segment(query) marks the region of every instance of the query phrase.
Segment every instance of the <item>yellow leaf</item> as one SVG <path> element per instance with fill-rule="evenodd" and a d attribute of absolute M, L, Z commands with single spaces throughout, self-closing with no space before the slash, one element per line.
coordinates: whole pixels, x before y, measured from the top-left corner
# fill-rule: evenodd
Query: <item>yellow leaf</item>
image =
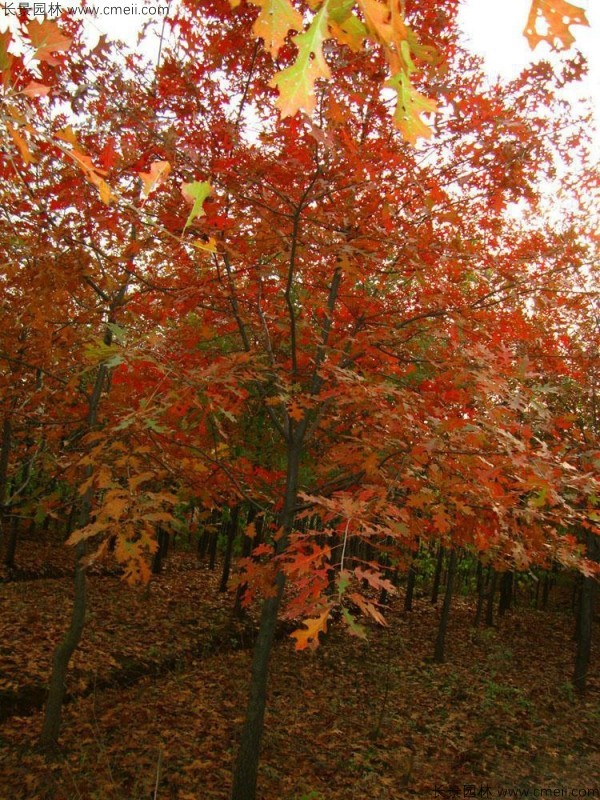
<path fill-rule="evenodd" d="M 71 125 L 69 125 L 62 129 L 57 132 L 56 137 L 57 138 L 70 144 L 74 147 L 78 147 L 78 143 L 76 135 Z"/>
<path fill-rule="evenodd" d="M 266 48 L 275 58 L 284 42 L 289 30 L 301 31 L 303 26 L 302 16 L 291 4 L 288 0 L 252 0 L 253 4 L 258 6 L 261 10 L 253 26 L 253 32 L 257 38 L 262 38 Z"/>
<path fill-rule="evenodd" d="M 211 237 L 205 242 L 201 240 L 197 240 L 193 243 L 196 248 L 210 253 L 212 254 L 217 252 L 217 243 L 215 237 Z"/>
<path fill-rule="evenodd" d="M 385 86 L 392 88 L 397 92 L 398 98 L 394 118 L 396 124 L 407 142 L 414 145 L 419 137 L 430 138 L 433 130 L 421 119 L 420 114 L 424 112 L 435 113 L 437 109 L 437 105 L 435 101 L 419 93 L 412 84 L 405 70 L 401 70 L 386 82 Z"/>

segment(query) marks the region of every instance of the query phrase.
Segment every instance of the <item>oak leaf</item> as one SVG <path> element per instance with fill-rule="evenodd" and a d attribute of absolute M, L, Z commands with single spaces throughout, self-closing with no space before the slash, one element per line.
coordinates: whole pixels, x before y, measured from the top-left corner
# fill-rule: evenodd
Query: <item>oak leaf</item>
<path fill-rule="evenodd" d="M 292 41 L 297 45 L 298 53 L 295 62 L 274 77 L 270 85 L 279 90 L 279 97 L 276 102 L 282 118 L 295 115 L 299 110 L 308 114 L 312 112 L 316 104 L 314 85 L 317 78 L 329 78 L 331 73 L 323 54 L 323 43 L 328 37 L 328 3 L 326 2 L 315 16 L 309 28 L 304 32 L 293 37 Z"/>
<path fill-rule="evenodd" d="M 266 48 L 275 58 L 284 42 L 289 30 L 301 31 L 303 25 L 302 15 L 290 4 L 289 0 L 252 0 L 253 4 L 260 8 L 260 12 L 253 26 L 253 32 L 257 38 L 262 38 Z"/>
<path fill-rule="evenodd" d="M 197 181 L 183 184 L 182 189 L 182 193 L 185 199 L 193 204 L 184 226 L 184 233 L 195 218 L 205 215 L 203 204 L 212 191 L 211 183 L 204 181 L 202 182 Z"/>
<path fill-rule="evenodd" d="M 299 629 L 293 632 L 291 636 L 296 639 L 295 650 L 302 650 L 307 648 L 316 649 L 319 643 L 318 634 L 322 632 L 326 634 L 327 628 L 327 622 L 330 610 L 328 605 L 319 616 L 314 618 L 308 618 L 303 621 L 304 629 Z"/>
<path fill-rule="evenodd" d="M 531 6 L 526 26 L 523 32 L 532 50 L 542 41 L 546 41 L 553 49 L 568 49 L 576 39 L 569 29 L 571 25 L 576 25 L 590 26 L 583 9 L 564 0 L 533 0 Z M 545 32 L 540 31 L 540 25 L 547 28 Z M 562 48 L 557 45 L 562 44 Z"/>
<path fill-rule="evenodd" d="M 72 39 L 64 35 L 56 23 L 48 19 L 45 19 L 41 22 L 34 20 L 27 24 L 27 31 L 32 44 L 35 49 L 34 55 L 38 60 L 47 62 L 52 65 L 56 65 L 61 63 L 53 57 L 52 53 L 67 51 L 72 43 Z"/>
<path fill-rule="evenodd" d="M 148 172 L 142 172 L 138 173 L 143 185 L 141 195 L 142 199 L 147 198 L 158 186 L 164 182 L 171 170 L 171 164 L 167 161 L 156 161 L 152 163 Z"/>

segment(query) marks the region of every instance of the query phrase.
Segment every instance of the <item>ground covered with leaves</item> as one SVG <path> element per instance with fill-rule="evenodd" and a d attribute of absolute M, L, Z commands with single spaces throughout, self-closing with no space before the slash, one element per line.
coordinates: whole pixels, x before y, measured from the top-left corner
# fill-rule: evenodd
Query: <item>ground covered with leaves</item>
<path fill-rule="evenodd" d="M 369 798 L 500 796 L 503 790 L 563 789 L 579 796 L 598 796 L 600 765 L 596 736 L 600 725 L 600 674 L 595 666 L 586 698 L 575 697 L 570 682 L 573 654 L 573 619 L 569 611 L 516 608 L 496 628 L 472 628 L 473 603 L 457 597 L 451 618 L 445 664 L 431 662 L 439 611 L 423 596 L 410 614 L 402 611 L 398 598 L 390 605 L 388 629 L 370 627 L 368 641 L 355 640 L 334 625 L 322 647 L 315 652 L 295 653 L 291 639 L 282 635 L 274 652 L 259 793 L 264 800 L 362 800 Z M 133 590 L 108 573 L 90 577 L 90 607 L 84 640 L 73 662 L 60 751 L 49 760 L 35 749 L 42 718 L 41 703 L 53 648 L 69 617 L 71 585 L 68 577 L 23 580 L 0 585 L 3 609 L 0 654 L 0 693 L 4 720 L 0 733 L 0 798 L 112 800 L 228 798 L 231 769 L 244 712 L 252 643 L 252 616 L 243 623 L 231 621 L 232 595 L 217 592 L 217 575 L 192 565 L 190 555 L 176 554 L 147 589 Z"/>

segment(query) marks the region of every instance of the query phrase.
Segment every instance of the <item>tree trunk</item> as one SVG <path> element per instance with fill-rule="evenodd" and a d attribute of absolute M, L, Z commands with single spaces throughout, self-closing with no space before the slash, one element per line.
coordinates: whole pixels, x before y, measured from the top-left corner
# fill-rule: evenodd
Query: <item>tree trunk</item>
<path fill-rule="evenodd" d="M 66 675 L 71 657 L 78 645 L 84 628 L 86 607 L 86 580 L 85 571 L 82 565 L 82 560 L 85 553 L 85 543 L 81 542 L 77 547 L 74 584 L 74 599 L 70 624 L 54 654 L 48 694 L 42 730 L 40 738 L 40 743 L 44 748 L 48 749 L 56 745 L 59 736 L 62 712 L 62 708 L 66 687 Z"/>
<path fill-rule="evenodd" d="M 457 562 L 457 554 L 455 549 L 451 549 L 448 561 L 446 589 L 434 652 L 434 660 L 439 663 L 443 663 L 444 659 L 445 644 L 449 615 L 453 593 Z"/>
<path fill-rule="evenodd" d="M 2 433 L 0 443 L 0 533 L 4 533 L 8 520 L 7 498 L 8 492 L 8 470 L 11 447 L 11 424 L 9 416 L 5 416 L 3 422 Z"/>
<path fill-rule="evenodd" d="M 488 591 L 486 611 L 486 624 L 489 628 L 493 626 L 493 616 L 494 602 L 497 584 L 498 573 L 492 568 L 491 578 Z"/>
<path fill-rule="evenodd" d="M 262 607 L 258 634 L 254 649 L 249 695 L 244 725 L 242 731 L 238 755 L 234 769 L 231 800 L 255 800 L 261 742 L 264 724 L 269 662 L 275 634 L 277 619 L 285 584 L 285 574 L 279 571 L 275 579 L 275 595 L 264 600 Z M 277 553 L 283 552 L 287 546 L 294 519 L 298 490 L 298 476 L 302 439 L 301 435 L 289 442 L 288 449 L 288 464 L 284 507 L 281 518 L 283 534 L 277 543 Z"/>
<path fill-rule="evenodd" d="M 503 573 L 500 584 L 500 593 L 498 611 L 499 616 L 502 616 L 511 609 L 513 597 L 514 578 L 514 574 L 511 570 Z"/>
<path fill-rule="evenodd" d="M 573 683 L 577 691 L 583 694 L 586 690 L 588 671 L 590 660 L 592 637 L 592 628 L 596 582 L 592 577 L 583 576 L 579 602 L 579 606 L 577 618 L 576 637 L 577 643 Z M 587 532 L 587 556 L 593 560 L 598 558 L 596 536 L 593 532 Z"/>
<path fill-rule="evenodd" d="M 418 552 L 419 542 L 417 542 L 417 550 L 413 554 L 408 573 L 406 591 L 404 602 L 404 611 L 413 611 L 413 606 L 414 592 L 416 581 L 417 572 L 416 563 L 416 559 Z"/>
<path fill-rule="evenodd" d="M 169 547 L 169 533 L 159 526 L 157 530 L 157 549 L 154 554 L 152 562 L 152 573 L 156 575 L 160 574 L 162 572 L 163 562 L 167 555 Z"/>
<path fill-rule="evenodd" d="M 70 624 L 54 653 L 44 718 L 40 739 L 40 744 L 47 750 L 56 745 L 59 736 L 63 703 L 66 686 L 66 675 L 71 657 L 78 645 L 84 628 L 86 609 L 86 576 L 83 561 L 86 550 L 86 543 L 84 539 L 76 546 L 74 580 L 74 598 Z M 108 372 L 107 368 L 103 365 L 98 370 L 93 391 L 89 398 L 87 426 L 90 431 L 95 427 L 101 394 Z M 90 522 L 94 490 L 91 486 L 85 493 L 81 501 L 78 529 L 84 527 Z M 92 476 L 92 465 L 85 470 L 85 478 Z M 110 330 L 106 332 L 105 343 L 110 344 L 111 340 Z"/>
<path fill-rule="evenodd" d="M 264 516 L 263 514 L 255 525 L 255 533 L 254 540 L 244 533 L 242 540 L 242 558 L 250 558 L 254 546 L 258 546 L 261 540 L 264 521 Z M 237 618 L 241 618 L 244 614 L 244 610 L 242 602 L 246 589 L 247 583 L 239 583 L 237 587 L 233 611 L 233 615 Z M 246 524 L 246 529 L 256 518 L 256 508 L 251 505 Z"/>
<path fill-rule="evenodd" d="M 11 570 L 14 569 L 15 563 L 15 558 L 18 539 L 19 523 L 19 517 L 13 515 L 10 521 L 9 537 L 8 536 L 4 562 L 7 569 Z"/>
<path fill-rule="evenodd" d="M 208 548 L 209 556 L 209 569 L 214 572 L 216 565 L 217 550 L 218 540 L 218 532 L 219 531 L 215 530 L 209 533 L 209 538 Z"/>
<path fill-rule="evenodd" d="M 231 565 L 232 554 L 233 546 L 237 532 L 240 507 L 238 503 L 231 511 L 231 517 L 228 524 L 227 531 L 226 550 L 225 550 L 222 576 L 219 588 L 219 592 L 226 592 L 227 590 Z"/>
<path fill-rule="evenodd" d="M 440 545 L 438 551 L 433 583 L 431 601 L 434 606 L 437 603 L 438 599 L 445 552 L 444 546 Z"/>
<path fill-rule="evenodd" d="M 483 567 L 480 561 L 478 561 L 476 574 L 477 596 L 477 604 L 476 613 L 473 624 L 475 628 L 480 625 L 485 599 L 485 582 L 483 574 Z"/>

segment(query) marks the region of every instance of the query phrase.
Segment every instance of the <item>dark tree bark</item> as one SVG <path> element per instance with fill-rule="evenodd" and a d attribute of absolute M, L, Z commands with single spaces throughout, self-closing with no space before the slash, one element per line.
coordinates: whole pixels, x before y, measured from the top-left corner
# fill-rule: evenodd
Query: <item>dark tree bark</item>
<path fill-rule="evenodd" d="M 9 533 L 7 540 L 4 562 L 7 569 L 12 570 L 15 566 L 15 561 L 18 538 L 19 526 L 20 519 L 15 515 L 13 515 L 10 520 Z"/>
<path fill-rule="evenodd" d="M 440 621 L 435 645 L 434 656 L 434 660 L 438 663 L 443 663 L 445 655 L 445 645 L 449 615 L 453 593 L 457 566 L 457 553 L 455 549 L 451 549 L 448 561 L 446 588 Z"/>
<path fill-rule="evenodd" d="M 242 731 L 238 755 L 234 769 L 231 800 L 255 800 L 258 769 L 267 695 L 268 669 L 274 638 L 278 614 L 285 585 L 285 575 L 280 570 L 275 579 L 275 594 L 264 601 L 262 607 L 258 634 L 254 649 L 249 695 L 244 725 Z M 292 529 L 298 492 L 298 474 L 302 440 L 298 441 L 291 440 L 288 449 L 288 464 L 284 507 L 281 518 L 283 533 L 277 543 L 277 553 L 283 552 L 287 546 L 288 539 Z"/>
<path fill-rule="evenodd" d="M 245 721 L 242 731 L 239 750 L 234 768 L 231 798 L 235 800 L 256 800 L 256 789 L 261 742 L 263 732 L 269 662 L 273 644 L 278 614 L 285 586 L 285 574 L 279 570 L 274 582 L 275 595 L 265 600 L 262 607 L 259 631 L 254 649 L 249 696 Z M 280 521 L 282 532 L 276 543 L 276 553 L 281 554 L 286 550 L 293 527 L 298 499 L 300 460 L 310 417 L 308 413 L 296 424 L 288 415 L 285 430 L 276 422 L 286 442 L 286 482 Z M 326 353 L 335 305 L 342 276 L 341 270 L 337 268 L 333 275 L 327 304 L 328 312 L 322 323 L 322 339 L 316 350 L 312 377 L 309 390 L 314 397 L 318 395 L 323 383 L 319 370 Z M 287 297 L 292 330 L 295 331 L 294 307 L 289 293 L 293 276 L 294 257 L 302 202 L 297 210 L 294 226 Z M 292 370 L 296 371 L 295 339 L 291 343 Z M 243 340 L 246 336 L 243 326 L 240 324 Z"/>
<path fill-rule="evenodd" d="M 264 524 L 264 515 L 262 515 L 255 524 L 255 535 L 252 539 L 244 533 L 242 540 L 242 558 L 249 558 L 254 547 L 259 545 L 262 540 L 262 532 Z M 241 583 L 237 586 L 233 612 L 234 617 L 241 618 L 244 614 L 244 610 L 242 602 L 246 589 L 247 583 Z M 251 505 L 248 515 L 246 526 L 247 528 L 257 517 L 257 512 L 255 507 Z"/>
<path fill-rule="evenodd" d="M 483 573 L 483 567 L 480 561 L 478 561 L 476 575 L 477 597 L 477 605 L 476 612 L 473 624 L 475 628 L 480 625 L 485 599 L 485 581 Z"/>
<path fill-rule="evenodd" d="M 214 571 L 216 567 L 217 550 L 218 540 L 218 530 L 213 531 L 209 532 L 208 551 L 209 557 L 209 570 Z"/>
<path fill-rule="evenodd" d="M 573 683 L 577 691 L 582 694 L 586 692 L 591 650 L 595 595 L 597 587 L 596 582 L 592 577 L 582 576 L 582 582 L 577 619 L 576 634 L 577 645 L 576 650 Z M 586 536 L 588 557 L 593 560 L 598 561 L 599 550 L 596 533 L 588 532 Z"/>
<path fill-rule="evenodd" d="M 70 623 L 61 641 L 54 652 L 47 699 L 40 740 L 41 747 L 49 750 L 57 744 L 60 730 L 63 702 L 66 689 L 66 676 L 71 657 L 78 645 L 84 628 L 87 596 L 85 567 L 83 562 L 86 550 L 86 544 L 84 539 L 77 545 L 75 555 L 74 586 L 74 598 Z M 101 396 L 109 374 L 106 366 L 102 365 L 98 369 L 93 389 L 88 401 L 87 429 L 92 431 L 96 426 Z M 78 528 L 83 528 L 90 522 L 94 491 L 91 486 L 81 499 L 80 512 L 78 520 Z M 107 328 L 104 339 L 105 344 L 110 345 L 112 340 L 112 332 Z M 126 290 L 124 285 L 116 296 L 116 302 L 120 302 Z M 92 466 L 86 468 L 85 477 L 89 478 L 92 474 Z"/>
<path fill-rule="evenodd" d="M 494 623 L 494 602 L 497 585 L 498 573 L 492 568 L 487 597 L 486 616 L 486 624 L 488 627 L 492 627 Z"/>
<path fill-rule="evenodd" d="M 440 544 L 438 551 L 432 589 L 431 603 L 434 605 L 437 603 L 438 599 L 442 573 L 445 554 L 445 548 Z"/>
<path fill-rule="evenodd" d="M 162 571 L 163 563 L 168 553 L 170 540 L 169 533 L 160 525 L 157 530 L 157 549 L 154 554 L 152 561 L 152 573 L 156 575 L 160 574 Z"/>
<path fill-rule="evenodd" d="M 499 616 L 502 616 L 511 609 L 513 599 L 514 581 L 514 574 L 511 570 L 503 573 L 500 583 L 500 592 L 498 610 Z"/>
<path fill-rule="evenodd" d="M 413 610 L 414 591 L 416 582 L 417 570 L 416 559 L 418 555 L 419 541 L 417 541 L 417 550 L 413 553 L 410 566 L 408 571 L 406 591 L 404 601 L 404 610 L 408 612 Z"/>
<path fill-rule="evenodd" d="M 219 588 L 219 592 L 226 592 L 227 590 L 230 572 L 233 546 L 237 534 L 240 509 L 239 503 L 231 511 L 231 516 L 227 526 L 227 530 L 226 547 L 224 557 L 222 576 Z"/>

